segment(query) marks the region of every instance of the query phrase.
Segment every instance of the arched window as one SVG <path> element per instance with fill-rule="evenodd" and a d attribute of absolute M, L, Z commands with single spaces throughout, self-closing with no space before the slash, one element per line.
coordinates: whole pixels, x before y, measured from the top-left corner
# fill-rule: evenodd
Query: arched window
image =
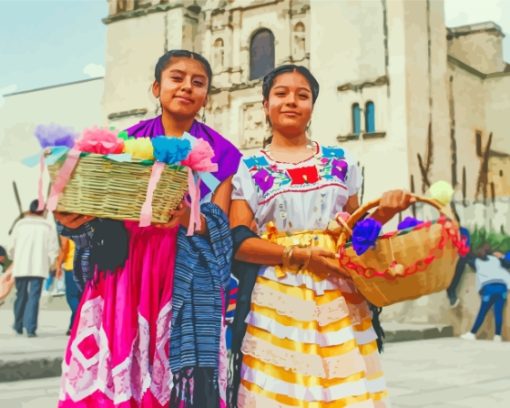
<path fill-rule="evenodd" d="M 296 60 L 300 60 L 304 58 L 306 53 L 306 40 L 305 27 L 302 22 L 298 22 L 293 29 L 294 38 L 293 45 L 293 58 Z"/>
<path fill-rule="evenodd" d="M 375 131 L 375 107 L 374 102 L 370 101 L 366 103 L 365 108 L 365 132 L 368 133 L 374 133 Z"/>
<path fill-rule="evenodd" d="M 214 43 L 213 48 L 213 68 L 215 72 L 219 72 L 223 70 L 224 64 L 224 43 L 222 39 L 221 38 L 217 38 Z"/>
<path fill-rule="evenodd" d="M 273 69 L 275 64 L 275 58 L 274 35 L 269 29 L 261 29 L 254 34 L 251 40 L 250 47 L 250 70 L 249 79 L 257 79 L 262 77 Z"/>
<path fill-rule="evenodd" d="M 360 104 L 356 103 L 352 105 L 352 128 L 353 134 L 359 135 L 361 132 L 361 115 Z"/>

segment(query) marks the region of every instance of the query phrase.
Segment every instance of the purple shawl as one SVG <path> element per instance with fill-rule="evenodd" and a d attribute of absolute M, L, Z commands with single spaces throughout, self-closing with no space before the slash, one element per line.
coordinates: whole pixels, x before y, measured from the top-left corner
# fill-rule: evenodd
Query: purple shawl
<path fill-rule="evenodd" d="M 211 173 L 220 181 L 220 183 L 236 173 L 242 156 L 239 150 L 229 141 L 210 127 L 200 122 L 194 120 L 189 132 L 192 136 L 206 140 L 210 144 L 214 151 L 215 155 L 212 161 L 218 164 L 218 172 Z M 129 136 L 142 137 L 153 137 L 165 135 L 161 115 L 154 118 L 142 121 L 126 129 Z M 209 193 L 208 187 L 202 182 L 200 186 L 202 198 Z"/>

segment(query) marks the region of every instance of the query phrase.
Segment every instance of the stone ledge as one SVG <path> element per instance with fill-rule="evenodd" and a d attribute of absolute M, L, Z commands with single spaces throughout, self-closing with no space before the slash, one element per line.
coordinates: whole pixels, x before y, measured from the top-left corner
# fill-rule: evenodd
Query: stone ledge
<path fill-rule="evenodd" d="M 421 340 L 440 338 L 449 337 L 453 337 L 453 327 L 448 325 L 407 324 L 389 323 L 382 322 L 382 325 L 385 332 L 385 342 L 392 343 L 397 342 Z"/>
<path fill-rule="evenodd" d="M 17 360 L 0 360 L 0 382 L 7 382 L 34 379 L 53 377 L 60 376 L 61 374 L 62 356 L 63 352 L 59 352 L 58 356 L 25 359 Z"/>

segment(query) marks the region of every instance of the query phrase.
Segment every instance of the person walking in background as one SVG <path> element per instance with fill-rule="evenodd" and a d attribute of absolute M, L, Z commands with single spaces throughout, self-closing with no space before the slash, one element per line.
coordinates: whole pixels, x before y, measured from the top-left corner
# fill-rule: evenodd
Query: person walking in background
<path fill-rule="evenodd" d="M 510 286 L 510 273 L 505 268 L 508 264 L 508 258 L 500 253 L 495 252 L 492 256 L 488 254 L 491 252 L 489 244 L 484 244 L 477 252 L 476 257 L 471 265 L 476 272 L 477 282 L 477 286 L 482 300 L 479 311 L 472 328 L 470 332 L 464 334 L 460 337 L 467 340 L 476 340 L 476 334 L 480 328 L 490 308 L 494 306 L 495 328 L 495 332 L 494 341 L 502 341 L 503 312 L 507 297 L 507 293 Z"/>
<path fill-rule="evenodd" d="M 13 231 L 7 252 L 9 256 L 13 261 L 13 268 L 12 272 L 15 279 L 16 295 L 14 306 L 14 315 L 15 319 L 13 328 L 18 334 L 22 334 L 24 327 L 28 337 L 36 337 L 39 303 L 43 282 L 48 275 L 51 266 L 57 256 L 59 248 L 55 230 L 45 217 L 43 211 L 38 211 L 38 200 L 34 200 L 30 205 L 29 213 L 17 223 Z"/>
<path fill-rule="evenodd" d="M 12 275 L 12 267 L 8 267 L 7 253 L 4 247 L 0 245 L 0 306 L 4 304 L 4 300 L 9 294 L 12 289 L 14 282 Z"/>
<path fill-rule="evenodd" d="M 75 251 L 75 245 L 73 241 L 68 238 L 61 236 L 60 239 L 60 251 L 56 265 L 56 277 L 57 281 L 62 280 L 65 282 L 65 294 L 67 302 L 71 310 L 71 314 L 69 328 L 66 333 L 66 335 L 70 335 L 75 316 L 76 310 L 77 310 L 81 295 L 73 278 L 73 267 Z"/>
<path fill-rule="evenodd" d="M 1 274 L 5 271 L 6 267 L 5 268 L 6 260 L 6 251 L 4 247 L 2 246 L 0 246 L 0 274 Z"/>

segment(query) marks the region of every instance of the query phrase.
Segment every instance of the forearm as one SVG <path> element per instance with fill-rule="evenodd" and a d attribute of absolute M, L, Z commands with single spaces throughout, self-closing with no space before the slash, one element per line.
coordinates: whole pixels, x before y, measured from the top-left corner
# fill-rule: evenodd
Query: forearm
<path fill-rule="evenodd" d="M 255 238 L 249 238 L 243 241 L 235 255 L 235 260 L 262 265 L 269 265 L 274 266 L 283 264 L 284 254 L 286 247 L 263 239 L 253 237 Z M 310 259 L 310 249 L 295 246 L 289 254 L 288 262 L 293 265 L 303 265 Z"/>
<path fill-rule="evenodd" d="M 259 238 L 247 238 L 240 246 L 235 255 L 235 260 L 263 265 L 278 265 L 282 263 L 282 259 L 284 247 L 269 241 Z"/>

